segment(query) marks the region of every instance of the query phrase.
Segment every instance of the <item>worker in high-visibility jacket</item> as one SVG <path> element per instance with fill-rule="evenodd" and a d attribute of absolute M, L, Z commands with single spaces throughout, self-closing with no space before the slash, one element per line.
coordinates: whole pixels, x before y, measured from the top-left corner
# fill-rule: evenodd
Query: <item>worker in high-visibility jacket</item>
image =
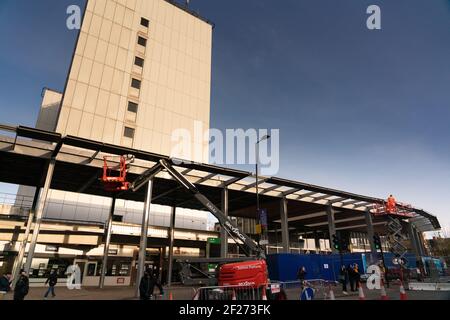
<path fill-rule="evenodd" d="M 391 193 L 387 201 L 386 211 L 389 213 L 395 213 L 396 211 L 396 200 Z"/>

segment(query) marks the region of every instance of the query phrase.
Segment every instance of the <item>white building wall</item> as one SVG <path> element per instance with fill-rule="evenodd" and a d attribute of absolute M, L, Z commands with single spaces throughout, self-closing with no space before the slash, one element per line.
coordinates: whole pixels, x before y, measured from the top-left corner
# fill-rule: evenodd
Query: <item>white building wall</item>
<path fill-rule="evenodd" d="M 211 72 L 212 26 L 164 0 L 89 0 L 64 95 L 50 90 L 45 90 L 40 113 L 36 127 L 43 130 L 56 131 L 64 135 L 72 135 L 166 155 L 170 155 L 173 145 L 171 141 L 172 132 L 177 129 L 187 129 L 194 138 L 194 125 L 196 121 L 202 124 L 204 129 L 209 129 Z M 112 199 L 86 195 L 50 190 L 45 213 L 46 218 L 105 223 L 108 217 Z M 208 213 L 182 209 L 177 209 L 176 228 L 207 230 Z M 115 214 L 123 216 L 124 222 L 141 224 L 144 203 L 117 200 Z M 150 224 L 156 226 L 170 226 L 170 208 L 152 206 Z M 202 157 L 208 150 L 208 143 L 198 139 L 191 142 L 192 150 L 200 150 L 186 158 L 197 161 L 208 161 Z M 20 186 L 18 194 L 33 197 L 35 188 Z M 131 87 L 132 78 L 141 80 L 141 89 L 137 90 Z M 130 139 L 124 136 L 126 127 L 135 130 L 134 138 Z M 128 111 L 129 101 L 138 104 L 137 113 Z M 144 58 L 144 69 L 134 64 L 135 57 Z M 138 44 L 138 36 L 147 39 L 146 48 Z M 141 17 L 149 20 L 149 28 L 141 26 Z"/>
<path fill-rule="evenodd" d="M 45 209 L 44 216 L 50 219 L 105 223 L 109 216 L 111 202 L 110 198 L 72 193 L 54 190 L 51 190 L 49 194 L 49 200 Z M 207 230 L 207 213 L 203 211 L 199 211 L 177 208 L 176 217 L 176 228 L 192 229 L 197 230 Z M 143 203 L 131 201 L 126 201 L 118 199 L 116 202 L 115 215 L 123 217 L 123 222 L 134 224 L 141 224 L 144 207 Z M 150 225 L 155 226 L 170 227 L 171 209 L 172 208 L 158 205 L 151 205 Z"/>
<path fill-rule="evenodd" d="M 194 122 L 200 122 L 205 130 L 209 129 L 210 115 L 211 62 L 212 42 L 212 26 L 164 0 L 89 0 L 62 105 L 62 109 L 57 126 L 57 132 L 134 148 L 161 154 L 170 155 L 174 144 L 171 140 L 174 129 L 185 129 L 192 134 L 191 149 L 192 153 L 183 157 L 191 160 L 206 162 L 203 151 L 208 150 L 208 142 L 194 136 Z M 137 113 L 127 111 L 130 101 L 139 105 Z M 135 130 L 133 139 L 125 137 L 125 128 Z M 134 63 L 136 57 L 144 58 L 144 68 L 139 67 Z M 133 79 L 141 81 L 141 90 L 132 87 Z M 149 28 L 140 25 L 142 17 L 149 21 Z M 148 42 L 145 47 L 137 43 L 140 36 Z"/>

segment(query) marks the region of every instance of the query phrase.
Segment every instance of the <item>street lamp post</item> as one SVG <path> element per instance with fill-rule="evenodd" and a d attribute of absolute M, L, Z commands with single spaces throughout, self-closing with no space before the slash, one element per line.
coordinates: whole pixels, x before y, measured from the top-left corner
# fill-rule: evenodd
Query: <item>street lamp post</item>
<path fill-rule="evenodd" d="M 256 146 L 256 197 L 257 217 L 257 221 L 259 221 L 261 226 L 260 215 L 259 217 L 260 212 L 260 208 L 259 191 L 259 144 L 264 141 L 268 140 L 272 137 L 269 135 L 265 135 L 259 140 L 257 142 L 255 148 Z M 261 240 L 262 231 L 261 234 L 258 239 L 258 244 L 260 244 L 260 238 Z"/>

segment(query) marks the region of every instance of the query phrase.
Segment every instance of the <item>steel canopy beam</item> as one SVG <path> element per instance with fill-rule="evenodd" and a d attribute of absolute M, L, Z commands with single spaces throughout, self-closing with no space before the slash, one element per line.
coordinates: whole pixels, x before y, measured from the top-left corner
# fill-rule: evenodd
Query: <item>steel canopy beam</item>
<path fill-rule="evenodd" d="M 263 190 L 259 192 L 260 194 L 261 195 L 262 195 L 275 190 L 281 186 L 275 185 L 272 186 Z"/>
<path fill-rule="evenodd" d="M 269 178 L 263 178 L 259 180 L 257 181 L 259 182 L 254 182 L 250 184 L 245 186 L 244 188 L 240 189 L 240 191 L 246 191 L 252 188 L 256 187 L 257 184 L 261 184 L 265 183 L 268 179 Z"/>
<path fill-rule="evenodd" d="M 218 175 L 215 173 L 211 173 L 213 174 L 210 174 L 204 177 L 199 179 L 199 180 L 194 183 L 196 184 L 200 184 L 209 180 Z"/>

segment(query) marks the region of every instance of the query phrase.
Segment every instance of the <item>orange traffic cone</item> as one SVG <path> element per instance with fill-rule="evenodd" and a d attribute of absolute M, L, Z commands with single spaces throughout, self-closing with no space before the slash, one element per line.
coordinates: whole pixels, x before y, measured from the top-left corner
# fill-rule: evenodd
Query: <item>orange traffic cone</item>
<path fill-rule="evenodd" d="M 401 283 L 400 286 L 400 300 L 407 300 L 407 297 L 405 289 L 403 285 L 403 283 Z"/>
<path fill-rule="evenodd" d="M 169 294 L 169 300 L 173 300 L 173 295 L 171 291 Z"/>
<path fill-rule="evenodd" d="M 365 295 L 362 287 L 361 284 L 358 284 L 359 298 L 359 300 L 365 300 Z"/>
<path fill-rule="evenodd" d="M 382 279 L 381 281 L 381 300 L 389 300 L 389 299 L 386 292 L 384 285 L 384 281 Z"/>

